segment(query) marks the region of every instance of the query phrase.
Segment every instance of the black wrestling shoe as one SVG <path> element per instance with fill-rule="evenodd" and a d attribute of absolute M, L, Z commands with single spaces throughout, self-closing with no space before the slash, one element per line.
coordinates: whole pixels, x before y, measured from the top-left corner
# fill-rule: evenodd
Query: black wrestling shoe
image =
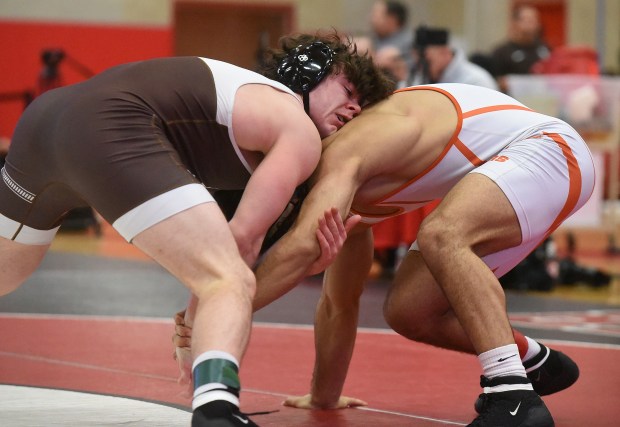
<path fill-rule="evenodd" d="M 542 348 L 538 355 L 524 363 L 527 375 L 531 382 L 534 390 L 539 396 L 544 396 L 561 391 L 569 387 L 576 382 L 579 377 L 579 369 L 575 362 L 563 353 L 549 348 L 539 343 Z M 474 406 L 477 413 L 481 413 L 484 402 L 482 393 L 476 401 Z M 541 362 L 542 361 L 541 365 L 537 367 Z"/>
<path fill-rule="evenodd" d="M 192 427 L 260 427 L 245 415 L 234 405 L 226 401 L 219 400 L 210 402 L 197 408 L 193 411 L 192 422 Z"/>
<path fill-rule="evenodd" d="M 467 426 L 476 427 L 551 427 L 555 426 L 552 416 L 541 398 L 532 390 L 513 390 L 504 392 L 486 393 L 481 395 L 483 400 L 482 413 Z M 510 376 L 511 377 L 500 377 L 490 380 L 482 376 L 481 385 L 488 386 L 499 385 L 506 382 L 513 383 L 528 382 L 526 378 Z"/>
<path fill-rule="evenodd" d="M 525 369 L 534 389 L 541 397 L 561 391 L 569 387 L 576 382 L 579 377 L 579 369 L 575 362 L 563 353 L 549 348 L 541 344 L 541 351 L 538 355 L 524 363 Z M 544 361 L 541 365 L 537 367 L 543 359 Z M 548 357 L 545 360 L 547 353 Z"/>

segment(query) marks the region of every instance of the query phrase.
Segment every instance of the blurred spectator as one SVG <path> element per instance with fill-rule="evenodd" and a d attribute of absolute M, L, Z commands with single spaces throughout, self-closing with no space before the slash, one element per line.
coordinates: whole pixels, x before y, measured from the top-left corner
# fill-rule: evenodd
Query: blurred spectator
<path fill-rule="evenodd" d="M 401 55 L 406 61 L 409 67 L 412 64 L 410 49 L 412 44 L 413 36 L 412 31 L 406 27 L 408 16 L 408 11 L 407 7 L 398 1 L 379 0 L 374 3 L 370 14 L 371 36 L 375 53 L 388 46 L 395 46 L 399 50 Z"/>
<path fill-rule="evenodd" d="M 469 61 L 463 51 L 455 47 L 450 46 L 448 29 L 421 27 L 416 31 L 415 46 L 415 52 L 419 57 L 417 61 L 418 65 L 409 79 L 409 85 L 432 83 L 462 83 L 486 87 L 497 90 L 498 86 L 492 75 L 485 69 Z"/>
<path fill-rule="evenodd" d="M 469 61 L 483 68 L 490 74 L 495 78 L 495 72 L 493 68 L 493 59 L 491 55 L 486 53 L 480 52 L 473 52 L 469 57 Z"/>
<path fill-rule="evenodd" d="M 541 37 L 541 28 L 538 10 L 535 7 L 527 5 L 520 5 L 513 10 L 509 29 L 508 40 L 496 47 L 492 53 L 494 71 L 501 89 L 506 92 L 505 78 L 504 77 L 509 74 L 527 74 L 531 73 L 531 68 L 533 64 L 549 56 L 550 50 Z"/>
<path fill-rule="evenodd" d="M 373 59 L 376 65 L 382 69 L 394 82 L 397 89 L 399 89 L 407 86 L 410 70 L 406 60 L 396 46 L 386 46 L 377 51 Z"/>

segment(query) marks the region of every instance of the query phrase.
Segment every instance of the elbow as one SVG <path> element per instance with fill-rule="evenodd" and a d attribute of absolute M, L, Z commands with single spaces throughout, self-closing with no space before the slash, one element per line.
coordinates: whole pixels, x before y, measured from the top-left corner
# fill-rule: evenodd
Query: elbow
<path fill-rule="evenodd" d="M 317 322 L 331 322 L 339 325 L 337 329 L 346 330 L 355 329 L 357 326 L 359 315 L 359 300 L 352 299 L 348 300 L 336 300 L 324 295 L 317 308 L 316 319 Z"/>

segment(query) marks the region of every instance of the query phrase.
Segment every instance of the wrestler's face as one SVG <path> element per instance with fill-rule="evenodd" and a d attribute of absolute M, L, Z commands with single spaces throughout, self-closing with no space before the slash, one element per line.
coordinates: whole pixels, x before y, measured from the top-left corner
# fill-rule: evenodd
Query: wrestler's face
<path fill-rule="evenodd" d="M 309 115 L 317 128 L 322 139 L 340 129 L 347 122 L 359 114 L 361 110 L 358 97 L 354 86 L 343 73 L 325 77 L 310 94 L 309 100 L 310 110 Z"/>

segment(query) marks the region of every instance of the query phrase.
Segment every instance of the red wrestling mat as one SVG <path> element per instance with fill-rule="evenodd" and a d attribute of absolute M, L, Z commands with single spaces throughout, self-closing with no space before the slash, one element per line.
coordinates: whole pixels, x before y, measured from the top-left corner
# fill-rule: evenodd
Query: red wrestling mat
<path fill-rule="evenodd" d="M 304 394 L 308 391 L 314 354 L 312 331 L 308 328 L 256 325 L 241 371 L 242 391 L 242 411 L 249 412 L 274 410 L 279 412 L 252 417 L 262 426 L 304 427 L 465 425 L 474 418 L 473 403 L 480 390 L 477 384 L 480 369 L 474 357 L 410 342 L 395 334 L 377 331 L 360 331 L 345 393 L 368 401 L 369 408 L 334 411 L 309 411 L 282 407 L 280 403 L 288 394 Z M 189 407 L 189 401 L 179 395 L 170 339 L 173 324 L 161 320 L 27 315 L 0 315 L 0 383 L 67 389 L 117 395 Z M 571 389 L 545 399 L 559 427 L 616 426 L 620 417 L 620 371 L 618 347 L 577 345 L 553 342 L 553 347 L 568 353 L 581 367 L 581 378 Z"/>

